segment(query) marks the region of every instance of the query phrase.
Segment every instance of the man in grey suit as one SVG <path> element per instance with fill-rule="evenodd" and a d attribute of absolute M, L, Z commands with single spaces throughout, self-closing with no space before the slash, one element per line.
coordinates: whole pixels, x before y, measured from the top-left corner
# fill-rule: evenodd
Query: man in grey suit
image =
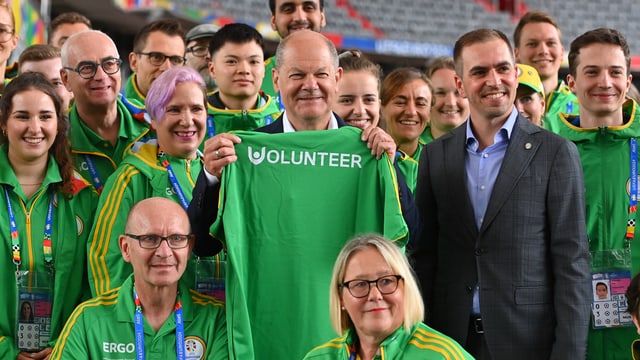
<path fill-rule="evenodd" d="M 513 106 L 518 82 L 513 50 L 506 36 L 498 30 L 478 29 L 463 35 L 456 43 L 454 49 L 457 89 L 469 100 L 470 118 L 465 124 L 428 145 L 422 155 L 416 195 L 424 230 L 413 256 L 427 307 L 427 323 L 461 343 L 478 359 L 585 359 L 589 313 L 590 283 L 588 242 L 586 234 L 583 175 L 576 147 L 570 142 L 536 126 L 519 116 Z"/>

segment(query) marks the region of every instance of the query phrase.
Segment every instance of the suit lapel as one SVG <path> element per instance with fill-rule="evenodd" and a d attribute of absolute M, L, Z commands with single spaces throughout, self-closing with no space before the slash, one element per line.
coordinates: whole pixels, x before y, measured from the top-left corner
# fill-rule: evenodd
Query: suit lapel
<path fill-rule="evenodd" d="M 467 180 L 465 168 L 466 146 L 466 123 L 464 123 L 452 131 L 452 136 L 445 140 L 443 143 L 445 157 L 443 160 L 444 181 L 451 183 L 446 188 L 450 190 L 447 198 L 452 200 L 450 205 L 459 208 L 461 220 L 458 222 L 467 229 L 472 235 L 469 239 L 475 242 L 478 232 L 475 221 L 474 214 L 469 195 L 467 185 Z"/>
<path fill-rule="evenodd" d="M 518 116 L 512 134 L 503 162 L 496 180 L 480 231 L 484 231 L 492 222 L 495 218 L 497 214 L 511 194 L 525 171 L 529 166 L 540 145 L 540 140 L 536 137 L 530 135 L 541 130 L 522 117 Z"/>

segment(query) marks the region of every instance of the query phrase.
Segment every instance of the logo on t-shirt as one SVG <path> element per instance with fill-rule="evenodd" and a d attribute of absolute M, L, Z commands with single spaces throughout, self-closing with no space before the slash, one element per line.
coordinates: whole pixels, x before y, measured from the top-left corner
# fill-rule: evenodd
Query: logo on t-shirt
<path fill-rule="evenodd" d="M 206 345 L 202 338 L 195 336 L 186 336 L 185 339 L 185 348 L 186 352 L 185 356 L 187 360 L 199 360 L 203 359 L 206 352 Z"/>
<path fill-rule="evenodd" d="M 268 149 L 264 146 L 259 150 L 254 151 L 252 147 L 248 145 L 248 159 L 255 165 L 259 165 L 266 160 L 269 164 L 274 164 L 304 166 L 333 167 L 346 168 L 362 168 L 362 157 L 358 154 L 319 151 L 317 152 L 297 150 L 286 150 Z"/>

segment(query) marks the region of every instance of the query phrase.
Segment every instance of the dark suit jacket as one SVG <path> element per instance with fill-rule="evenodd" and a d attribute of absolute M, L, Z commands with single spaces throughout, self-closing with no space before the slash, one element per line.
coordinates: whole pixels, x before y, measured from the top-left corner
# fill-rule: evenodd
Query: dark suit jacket
<path fill-rule="evenodd" d="M 210 236 L 210 228 L 217 216 L 220 184 L 213 186 L 208 186 L 205 174 L 204 175 L 204 167 L 197 179 L 195 186 L 192 193 L 192 200 L 187 211 L 193 232 L 196 236 L 196 240 L 193 252 L 199 256 L 209 256 L 214 255 L 222 249 L 222 244 L 217 240 Z M 421 231 L 419 214 L 412 195 L 398 167 L 394 162 L 397 177 L 400 201 L 404 219 L 407 224 L 409 231 L 409 242 L 413 238 Z M 282 114 L 277 120 L 270 124 L 255 130 L 261 132 L 274 134 L 283 132 Z M 338 127 L 349 126 L 335 113 Z"/>
<path fill-rule="evenodd" d="M 420 161 L 416 200 L 422 218 L 424 230 L 413 255 L 427 310 L 427 322 L 436 329 L 450 336 L 464 346 L 466 341 L 474 287 L 478 284 L 482 319 L 487 343 L 493 359 L 584 359 L 589 319 L 590 279 L 588 242 L 586 232 L 583 175 L 577 149 L 571 142 L 538 127 L 519 116 L 515 124 L 505 156 L 494 186 L 481 228 L 477 229 L 467 187 L 465 160 L 466 124 L 426 146 Z"/>

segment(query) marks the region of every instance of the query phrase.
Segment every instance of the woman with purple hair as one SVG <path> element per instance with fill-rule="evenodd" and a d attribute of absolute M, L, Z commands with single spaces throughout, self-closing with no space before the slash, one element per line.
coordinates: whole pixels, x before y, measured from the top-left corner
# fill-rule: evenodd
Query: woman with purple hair
<path fill-rule="evenodd" d="M 205 137 L 207 112 L 205 84 L 198 72 L 188 67 L 176 67 L 163 72 L 152 84 L 146 98 L 146 109 L 151 118 L 151 124 L 157 135 L 156 139 L 146 140 L 136 143 L 114 173 L 109 177 L 99 200 L 94 227 L 88 244 L 89 264 L 89 280 L 93 296 L 100 295 L 121 285 L 132 271 L 131 266 L 123 261 L 118 242 L 118 236 L 125 232 L 125 223 L 131 207 L 139 201 L 149 197 L 158 196 L 172 199 L 187 209 L 192 196 L 192 189 L 202 166 L 202 157 L 197 148 Z M 188 284 L 193 288 L 194 282 Z"/>

